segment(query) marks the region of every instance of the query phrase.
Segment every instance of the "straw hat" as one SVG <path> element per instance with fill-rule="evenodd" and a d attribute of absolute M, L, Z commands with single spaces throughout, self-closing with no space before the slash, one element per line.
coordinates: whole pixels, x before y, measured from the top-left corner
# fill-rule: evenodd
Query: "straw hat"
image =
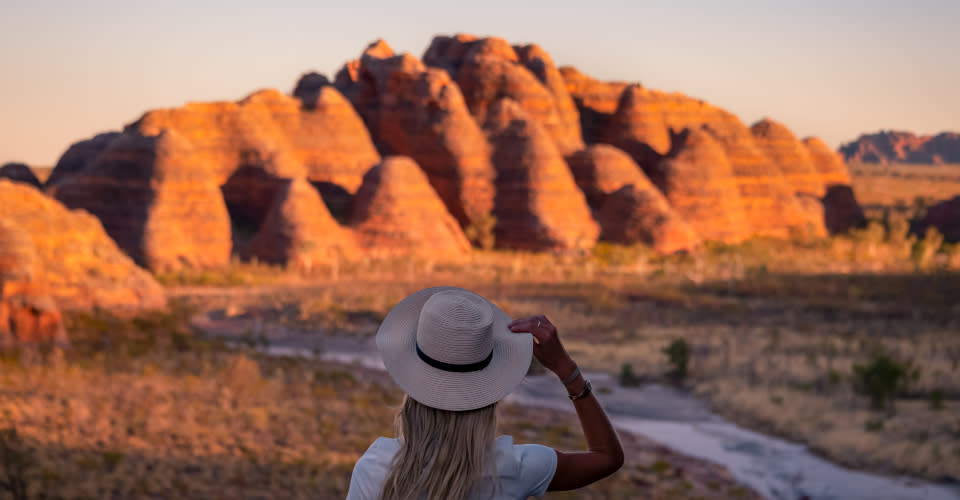
<path fill-rule="evenodd" d="M 510 318 L 490 301 L 470 291 L 453 287 L 435 287 L 419 291 L 405 298 L 390 311 L 379 328 L 376 341 L 386 369 L 396 383 L 408 396 L 425 405 L 443 410 L 462 411 L 481 408 L 499 401 L 519 385 L 528 370 L 532 358 L 533 340 L 529 333 L 513 333 L 507 328 Z"/>

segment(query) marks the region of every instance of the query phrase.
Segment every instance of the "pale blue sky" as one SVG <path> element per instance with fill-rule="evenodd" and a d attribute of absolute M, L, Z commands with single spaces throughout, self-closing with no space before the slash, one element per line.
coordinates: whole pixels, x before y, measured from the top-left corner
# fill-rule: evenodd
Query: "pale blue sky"
<path fill-rule="evenodd" d="M 647 87 L 687 93 L 731 110 L 749 124 L 765 115 L 783 122 L 801 136 L 818 134 L 834 146 L 863 132 L 894 128 L 926 133 L 960 129 L 960 0 L 876 1 L 563 1 L 491 0 L 459 6 L 457 2 L 416 2 L 226 1 L 0 0 L 0 162 L 19 161 L 40 165 L 52 165 L 70 143 L 102 131 L 118 129 L 151 108 L 178 106 L 188 101 L 237 99 L 259 88 L 274 87 L 289 92 L 300 74 L 311 69 L 331 75 L 346 61 L 356 57 L 370 41 L 382 36 L 396 49 L 420 56 L 434 35 L 460 32 L 501 36 L 514 43 L 536 42 L 550 52 L 558 65 L 570 64 L 598 78 L 642 81 Z"/>

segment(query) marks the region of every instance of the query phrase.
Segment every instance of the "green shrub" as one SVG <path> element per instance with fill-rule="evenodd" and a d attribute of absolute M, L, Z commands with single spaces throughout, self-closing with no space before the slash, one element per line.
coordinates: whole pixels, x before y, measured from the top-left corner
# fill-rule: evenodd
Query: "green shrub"
<path fill-rule="evenodd" d="M 876 352 L 869 363 L 863 365 L 859 364 L 854 364 L 854 389 L 870 398 L 871 407 L 876 410 L 893 409 L 894 395 L 899 391 L 905 388 L 911 378 L 916 378 L 918 372 L 910 366 L 909 362 L 900 362 L 881 352 Z"/>
<path fill-rule="evenodd" d="M 667 347 L 662 350 L 668 357 L 669 362 L 673 367 L 668 375 L 678 380 L 684 380 L 688 374 L 689 348 L 687 343 L 683 338 L 675 340 Z"/>
<path fill-rule="evenodd" d="M 631 363 L 624 363 L 621 368 L 619 379 L 621 385 L 627 387 L 640 385 L 640 378 L 634 372 Z"/>

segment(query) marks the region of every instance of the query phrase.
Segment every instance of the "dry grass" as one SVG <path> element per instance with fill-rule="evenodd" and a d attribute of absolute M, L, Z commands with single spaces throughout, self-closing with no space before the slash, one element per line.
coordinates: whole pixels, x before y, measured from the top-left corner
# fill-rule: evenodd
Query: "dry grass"
<path fill-rule="evenodd" d="M 374 334 L 379 321 L 398 299 L 422 287 L 442 284 L 464 286 L 488 296 L 513 316 L 545 313 L 558 324 L 574 357 L 588 368 L 617 373 L 627 363 L 641 380 L 662 380 L 669 367 L 662 349 L 678 337 L 691 344 L 690 388 L 713 400 L 717 410 L 738 422 L 806 442 L 828 457 L 855 466 L 882 472 L 901 472 L 934 479 L 960 479 L 960 421 L 955 416 L 960 398 L 960 308 L 954 299 L 960 295 L 960 252 L 955 246 L 935 247 L 906 234 L 905 225 L 874 225 L 848 236 L 816 241 L 753 240 L 738 246 L 715 246 L 698 255 L 659 257 L 644 249 L 602 245 L 588 255 L 547 255 L 501 252 L 477 252 L 465 263 L 422 260 L 343 263 L 336 275 L 322 270 L 299 279 L 280 269 L 259 285 L 242 287 L 174 286 L 170 291 L 201 310 L 244 315 L 266 322 L 280 322 L 296 330 L 368 336 Z M 896 415 L 870 411 L 866 397 L 851 392 L 852 365 L 865 362 L 879 348 L 920 368 L 919 377 L 898 395 Z M 930 398 L 937 390 L 944 393 L 946 410 L 930 409 Z M 817 409 L 816 419 L 797 419 L 811 408 Z"/>
<path fill-rule="evenodd" d="M 263 357 L 194 338 L 183 326 L 192 311 L 177 307 L 172 315 L 157 314 L 122 320 L 103 315 L 71 318 L 74 348 L 70 351 L 7 353 L 0 378 L 0 428 L 17 430 L 18 441 L 3 433 L 3 443 L 13 447 L 30 498 L 344 498 L 354 461 L 378 435 L 390 435 L 399 392 L 382 374 L 314 361 Z M 627 437 L 628 463 L 623 472 L 573 496 L 580 498 L 757 498 L 753 493 L 737 485 L 723 469 L 678 455 L 640 438 Z M 502 409 L 502 428 L 522 442 L 535 441 L 566 449 L 582 448 L 583 440 L 571 415 L 509 406 Z M 11 470 L 1 465 L 0 478 Z"/>
<path fill-rule="evenodd" d="M 902 165 L 856 164 L 849 164 L 856 196 L 869 216 L 879 217 L 885 209 L 891 209 L 905 216 L 921 215 L 925 207 L 937 202 L 960 195 L 960 165 Z"/>

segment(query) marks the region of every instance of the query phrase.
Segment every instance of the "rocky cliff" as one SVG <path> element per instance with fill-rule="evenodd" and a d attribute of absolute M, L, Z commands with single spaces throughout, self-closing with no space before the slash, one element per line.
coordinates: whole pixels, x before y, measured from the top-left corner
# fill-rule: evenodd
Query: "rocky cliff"
<path fill-rule="evenodd" d="M 896 163 L 943 164 L 950 163 L 960 163 L 960 133 L 952 132 L 945 132 L 935 135 L 918 136 L 910 132 L 893 130 L 861 135 L 858 139 L 840 146 L 839 151 L 848 162 L 879 163 L 883 164 Z"/>
<path fill-rule="evenodd" d="M 83 211 L 71 211 L 31 186 L 0 179 L 0 307 L 0 345 L 28 341 L 66 341 L 60 317 L 60 309 L 90 309 L 96 307 L 130 311 L 163 307 L 166 302 L 164 291 L 147 272 L 137 267 L 130 258 L 122 253 L 107 235 L 96 218 Z"/>
<path fill-rule="evenodd" d="M 498 248 L 563 251 L 589 248 L 598 238 L 627 243 L 642 242 L 664 252 L 694 250 L 704 239 L 733 243 L 757 235 L 781 237 L 843 231 L 851 224 L 849 215 L 858 211 L 844 163 L 817 139 L 799 140 L 784 126 L 768 119 L 749 128 L 732 114 L 693 97 L 649 89 L 637 84 L 598 81 L 570 67 L 558 68 L 543 47 L 463 34 L 435 37 L 421 58 L 394 51 L 383 39 L 370 44 L 357 59 L 346 62 L 332 80 L 314 71 L 303 74 L 290 95 L 266 89 L 237 102 L 191 103 L 179 108 L 152 110 L 120 132 L 105 133 L 72 145 L 61 158 L 44 189 L 70 208 L 84 208 L 96 216 L 120 248 L 151 270 L 222 266 L 233 256 L 304 266 L 336 256 L 406 252 L 437 252 L 456 256 L 468 250 L 463 230 L 492 226 Z"/>

